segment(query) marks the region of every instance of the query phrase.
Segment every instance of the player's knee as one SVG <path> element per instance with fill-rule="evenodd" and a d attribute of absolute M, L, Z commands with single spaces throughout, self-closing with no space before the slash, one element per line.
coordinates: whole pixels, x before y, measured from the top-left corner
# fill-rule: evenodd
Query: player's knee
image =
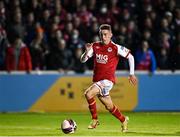
<path fill-rule="evenodd" d="M 85 96 L 88 100 L 89 98 L 90 100 L 91 96 L 90 90 L 86 90 L 84 93 Z"/>
<path fill-rule="evenodd" d="M 88 93 L 87 89 L 84 93 L 84 95 L 87 99 L 87 93 Z"/>
<path fill-rule="evenodd" d="M 110 105 L 106 105 L 105 108 L 109 111 L 110 111 L 114 108 Z"/>

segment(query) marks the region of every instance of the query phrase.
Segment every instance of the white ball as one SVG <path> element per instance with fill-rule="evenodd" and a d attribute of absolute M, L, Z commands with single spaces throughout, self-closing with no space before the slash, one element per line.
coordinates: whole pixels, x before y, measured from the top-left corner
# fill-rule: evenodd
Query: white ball
<path fill-rule="evenodd" d="M 65 134 L 74 133 L 76 131 L 77 127 L 77 125 L 75 121 L 71 119 L 65 119 L 61 124 L 61 129 Z"/>

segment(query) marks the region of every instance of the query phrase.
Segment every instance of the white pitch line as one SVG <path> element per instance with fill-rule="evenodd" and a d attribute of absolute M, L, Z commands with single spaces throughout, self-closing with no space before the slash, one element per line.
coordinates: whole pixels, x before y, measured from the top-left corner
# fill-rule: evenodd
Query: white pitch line
<path fill-rule="evenodd" d="M 70 136 L 64 135 L 66 136 L 60 136 L 63 137 L 180 137 L 178 136 L 83 136 L 85 135 L 81 136 Z M 59 136 L 0 136 L 1 137 L 61 137 Z"/>
<path fill-rule="evenodd" d="M 0 126 L 0 129 L 39 129 L 43 130 L 41 129 L 48 130 L 52 129 L 53 128 L 43 127 L 37 127 L 33 126 L 35 127 L 29 126 L 8 126 L 4 125 L 6 126 Z M 1 136 L 0 135 L 0 137 L 1 137 Z"/>

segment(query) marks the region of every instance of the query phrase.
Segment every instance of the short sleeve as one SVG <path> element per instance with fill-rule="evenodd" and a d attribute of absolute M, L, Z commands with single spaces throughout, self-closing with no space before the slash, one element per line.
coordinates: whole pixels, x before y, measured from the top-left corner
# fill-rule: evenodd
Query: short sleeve
<path fill-rule="evenodd" d="M 118 55 L 122 56 L 123 57 L 127 58 L 130 52 L 130 50 L 123 46 L 116 44 L 116 45 L 118 49 Z"/>

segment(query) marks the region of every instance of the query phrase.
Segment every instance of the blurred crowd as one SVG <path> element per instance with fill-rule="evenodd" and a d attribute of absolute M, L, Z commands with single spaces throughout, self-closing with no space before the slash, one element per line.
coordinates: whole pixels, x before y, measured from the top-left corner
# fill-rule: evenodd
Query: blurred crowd
<path fill-rule="evenodd" d="M 84 64 L 80 63 L 79 59 L 84 50 L 84 44 L 88 42 L 99 41 L 98 30 L 99 24 L 106 23 L 112 25 L 113 35 L 113 41 L 130 49 L 135 58 L 136 64 L 136 70 L 146 70 L 153 72 L 158 69 L 161 70 L 173 70 L 180 69 L 180 8 L 178 0 L 0 0 L 0 70 L 6 70 L 9 72 L 13 70 L 25 70 L 29 72 L 32 70 L 56 70 L 60 72 L 65 72 L 69 70 L 72 70 L 78 73 L 82 73 L 86 70 L 93 70 L 93 62 L 91 61 Z M 118 69 L 128 69 L 128 62 L 122 58 L 118 65 Z"/>

